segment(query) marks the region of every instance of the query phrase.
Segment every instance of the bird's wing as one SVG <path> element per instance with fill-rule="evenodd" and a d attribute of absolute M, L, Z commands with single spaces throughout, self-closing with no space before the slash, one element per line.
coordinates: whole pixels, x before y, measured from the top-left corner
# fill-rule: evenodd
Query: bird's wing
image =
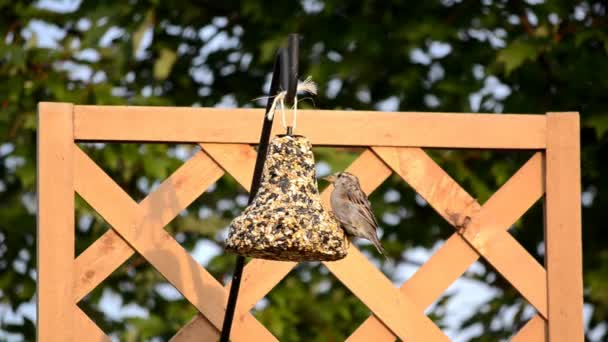
<path fill-rule="evenodd" d="M 365 221 L 371 225 L 375 230 L 378 226 L 375 216 L 372 211 L 370 203 L 365 194 L 360 188 L 356 187 L 350 187 L 347 193 L 348 200 L 355 205 L 358 214 L 363 217 Z"/>

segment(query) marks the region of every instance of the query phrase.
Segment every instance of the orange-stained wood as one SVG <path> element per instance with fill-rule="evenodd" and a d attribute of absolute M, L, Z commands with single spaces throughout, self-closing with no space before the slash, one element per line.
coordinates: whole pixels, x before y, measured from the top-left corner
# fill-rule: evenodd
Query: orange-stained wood
<path fill-rule="evenodd" d="M 221 327 L 223 319 L 227 294 L 221 285 L 203 268 L 165 231 L 160 226 L 165 208 L 161 207 L 153 208 L 148 215 L 80 149 L 76 149 L 75 160 L 76 179 L 75 187 L 77 192 L 140 254 L 154 267 L 191 303 L 217 327 Z M 276 340 L 252 315 L 244 315 L 233 329 L 231 337 L 233 341 L 268 340 Z"/>
<path fill-rule="evenodd" d="M 419 148 L 406 148 L 372 147 L 373 151 L 407 183 L 435 209 L 437 213 L 454 226 L 458 225 L 466 216 L 473 217 L 478 213 L 480 207 L 476 200 L 460 187 L 458 183 L 428 156 L 426 152 Z"/>
<path fill-rule="evenodd" d="M 74 187 L 72 161 L 73 129 L 73 108 L 72 104 L 56 103 L 40 103 L 38 110 L 38 137 L 37 142 L 38 178 L 37 263 L 38 268 L 37 297 L 37 341 L 56 342 L 72 341 L 74 337 L 74 319 L 73 286 L 72 282 L 73 274 L 75 237 L 74 222 Z"/>
<path fill-rule="evenodd" d="M 150 220 L 155 220 L 155 224 L 162 228 L 197 198 L 205 189 L 222 176 L 223 170 L 201 150 L 181 166 L 152 193 L 147 196 L 139 205 L 145 216 Z M 112 229 L 110 229 L 75 259 L 75 301 L 78 302 L 131 256 L 134 252 L 131 246 L 118 234 Z M 76 153 L 83 152 L 75 145 Z M 158 208 L 164 208 L 159 212 L 151 212 Z"/>
<path fill-rule="evenodd" d="M 374 152 L 366 150 L 348 169 L 358 175 L 366 192 L 371 192 L 395 171 L 458 231 L 398 290 L 353 245 L 347 259 L 325 264 L 374 313 L 349 337 L 349 341 L 439 340 L 448 339 L 423 313 L 479 256 L 486 258 L 539 312 L 513 337 L 513 341 L 535 341 L 547 338 L 551 341 L 583 341 L 582 298 L 579 123 L 577 114 L 517 115 L 379 112 L 303 110 L 298 121 L 297 133 L 305 135 L 316 145 L 371 146 Z M 249 186 L 256 154 L 250 144 L 257 143 L 263 112 L 258 109 L 231 109 L 104 106 L 75 106 L 64 104 L 41 103 L 39 109 L 39 211 L 38 215 L 39 311 L 38 339 L 42 341 L 63 341 L 78 340 L 107 341 L 108 337 L 74 304 L 137 250 L 201 312 L 174 336 L 173 342 L 217 339 L 223 319 L 229 284 L 223 287 L 203 268 L 162 228 L 226 171 L 232 175 L 246 190 Z M 77 140 L 197 142 L 203 149 L 138 205 L 74 144 Z M 546 149 L 546 177 L 541 153 L 537 153 L 498 191 L 482 207 L 418 147 L 525 149 Z M 235 341 L 270 341 L 277 340 L 248 311 L 297 264 L 253 259 L 245 268 L 231 339 Z M 526 252 L 506 230 L 545 192 L 546 188 L 546 270 Z M 74 189 L 114 227 L 74 261 Z M 321 196 L 326 209 L 331 185 Z M 277 123 L 273 131 L 282 131 Z"/>
<path fill-rule="evenodd" d="M 258 259 L 254 259 L 245 266 L 235 315 L 237 318 L 245 314 L 275 286 L 297 264 L 289 262 L 280 262 Z M 255 155 L 251 147 L 240 147 L 229 144 L 201 144 L 202 148 L 207 152 L 220 164 L 224 167 L 226 172 L 232 175 L 245 189 L 249 189 L 255 161 Z M 391 175 L 392 171 L 370 150 L 365 150 L 346 170 L 358 176 L 363 190 L 369 194 L 380 185 Z M 202 315 L 197 315 L 174 336 L 173 342 L 188 341 L 182 336 L 219 336 L 219 331 L 212 326 Z M 329 209 L 329 196 L 332 188 L 328 187 L 320 194 L 324 208 Z"/>
<path fill-rule="evenodd" d="M 478 215 L 478 203 L 471 197 L 421 149 L 411 148 L 373 148 L 381 157 L 441 215 L 460 231 L 467 242 L 474 247 L 476 251 L 495 267 L 543 316 L 546 312 L 546 273 L 542 266 L 501 226 L 495 223 L 496 217 L 500 217 L 503 206 L 513 206 L 509 210 L 527 209 L 543 194 L 542 169 L 542 155 L 536 154 L 530 159 L 535 163 L 534 172 L 527 178 L 527 182 L 517 194 L 512 194 L 505 201 L 494 195 L 483 212 Z M 532 201 L 524 201 L 525 197 Z"/>
<path fill-rule="evenodd" d="M 549 113 L 547 117 L 548 131 L 546 157 L 547 168 L 546 185 L 547 189 L 546 200 L 546 220 L 545 233 L 548 294 L 548 336 L 550 342 L 584 341 L 584 332 L 582 316 L 583 308 L 581 206 L 580 142 L 579 113 Z"/>
<path fill-rule="evenodd" d="M 234 326 L 240 325 L 240 318 L 248 315 L 253 306 L 277 285 L 297 264 L 293 262 L 284 262 L 258 259 L 254 259 L 245 266 L 235 314 Z M 217 340 L 220 334 L 220 330 L 207 320 L 204 315 L 198 314 L 172 337 L 171 342 L 188 342 L 192 336 L 198 336 L 200 341 Z M 230 283 L 224 287 L 228 294 L 230 287 Z"/>
<path fill-rule="evenodd" d="M 109 229 L 100 237 L 76 258 L 74 268 L 74 302 L 77 303 L 96 287 L 113 272 L 125 262 L 134 252 L 131 246 L 117 233 L 113 229 Z"/>
<path fill-rule="evenodd" d="M 413 276 L 402 285 L 400 289 L 401 293 L 408 295 L 417 307 L 418 311 L 422 313 L 457 279 L 462 275 L 479 256 L 458 234 L 454 233 L 417 271 Z M 394 342 L 397 338 L 377 317 L 372 315 L 355 330 L 346 341 L 353 342 L 363 342 L 372 340 L 376 342 L 387 341 Z"/>
<path fill-rule="evenodd" d="M 370 309 L 378 319 L 382 321 L 395 335 L 404 341 L 449 341 L 448 337 L 415 305 L 413 299 L 407 294 L 401 292 L 372 264 L 361 253 L 357 248 L 351 245 L 347 257 L 341 260 L 333 262 L 325 262 L 324 265 Z"/>
<path fill-rule="evenodd" d="M 532 305 L 538 310 L 541 315 L 547 316 L 547 292 L 546 271 L 513 237 L 508 231 L 501 231 L 496 233 L 487 240 L 477 243 L 473 245 L 496 270 Z"/>
<path fill-rule="evenodd" d="M 221 144 L 208 143 L 204 144 L 200 144 L 201 148 L 222 168 L 232 177 L 248 192 L 252 182 L 253 172 L 255 165 L 257 154 L 253 147 L 247 144 Z"/>
<path fill-rule="evenodd" d="M 495 217 L 492 222 L 497 229 L 506 230 L 541 196 L 544 190 L 542 179 L 543 173 L 541 154 L 536 154 L 522 167 L 478 210 L 478 203 L 471 204 L 472 199 L 463 190 L 455 191 L 455 185 L 450 182 L 429 182 L 425 187 L 430 187 L 438 194 L 449 192 L 459 199 L 460 203 L 456 201 L 438 201 L 428 202 L 439 212 L 453 212 L 454 208 L 468 208 L 479 215 L 483 214 L 487 208 L 491 208 L 501 203 L 517 202 L 516 210 L 505 210 Z M 455 233 L 434 253 L 400 289 L 402 293 L 409 294 L 421 313 L 438 298 L 456 279 L 462 275 L 479 256 L 477 252 L 459 235 Z M 349 337 L 347 341 L 368 341 L 372 338 L 376 341 L 393 341 L 397 338 L 375 317 L 371 316 Z M 375 149 L 386 160 L 389 165 L 395 165 L 395 152 L 390 149 L 379 149 Z M 421 152 L 414 149 L 403 149 L 402 153 L 413 155 L 404 155 L 405 160 L 410 160 L 414 166 Z M 447 214 L 445 219 L 450 220 Z"/>
<path fill-rule="evenodd" d="M 526 323 L 520 330 L 517 334 L 510 339 L 511 342 L 541 342 L 546 340 L 546 320 L 539 315 L 536 315 Z"/>
<path fill-rule="evenodd" d="M 109 342 L 112 340 L 78 307 L 74 305 L 74 337 L 73 341 L 101 342 Z"/>
<path fill-rule="evenodd" d="M 477 114 L 434 113 L 319 110 L 298 110 L 298 123 L 296 133 L 307 136 L 314 145 L 387 146 L 402 146 L 474 148 L 543 149 L 546 143 L 546 119 L 544 115 Z M 75 138 L 81 140 L 152 141 L 222 143 L 239 143 L 258 144 L 263 114 L 263 109 L 238 109 L 169 107 L 94 106 L 75 106 Z M 283 133 L 280 120 L 276 120 L 273 133 Z"/>
<path fill-rule="evenodd" d="M 220 333 L 218 329 L 213 326 L 205 317 L 205 316 L 199 313 L 195 316 L 172 337 L 169 341 L 172 342 L 184 342 L 207 341 L 218 341 Z"/>

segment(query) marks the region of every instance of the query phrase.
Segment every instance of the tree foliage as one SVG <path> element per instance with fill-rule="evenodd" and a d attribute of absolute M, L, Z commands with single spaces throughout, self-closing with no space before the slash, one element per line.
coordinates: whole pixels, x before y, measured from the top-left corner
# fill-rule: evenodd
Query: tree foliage
<path fill-rule="evenodd" d="M 590 305 L 589 338 L 601 338 L 608 317 L 608 251 L 605 230 L 608 181 L 607 145 L 608 33 L 607 3 L 600 1 L 503 1 L 361 1 L 307 0 L 296 2 L 148 0 L 63 2 L 0 0 L 0 289 L 0 304 L 17 311 L 35 295 L 35 254 L 36 108 L 38 101 L 59 101 L 97 105 L 234 106 L 258 106 L 254 99 L 264 94 L 276 49 L 284 43 L 288 32 L 301 33 L 301 75 L 311 75 L 323 91 L 313 100 L 316 108 L 381 109 L 411 111 L 542 113 L 553 111 L 577 111 L 581 112 L 585 301 Z M 283 341 L 334 341 L 347 337 L 370 312 L 320 265 L 306 263 L 293 272 L 255 309 L 257 317 Z M 195 314 L 194 308 L 184 300 L 160 290 L 167 282 L 136 255 L 79 304 L 105 331 L 125 341 L 168 338 Z M 404 182 L 392 177 L 371 196 L 375 212 L 383 219 L 383 240 L 391 257 L 377 261 L 386 274 L 396 280 L 401 266 L 414 262 L 403 252 L 417 247 L 430 248 L 452 231 Z M 135 199 L 139 201 L 195 150 L 193 146 L 154 144 L 85 144 L 81 146 Z M 245 193 L 228 175 L 167 227 L 187 249 L 221 246 L 226 224 L 243 209 Z M 465 276 L 486 283 L 497 295 L 458 323 L 460 329 L 472 328 L 471 341 L 492 341 L 512 335 L 530 315 L 525 300 L 486 263 Z M 482 202 L 487 199 L 531 154 L 512 151 L 436 151 L 429 152 L 452 176 Z M 542 210 L 538 204 L 510 231 L 542 264 Z M 81 200 L 77 199 L 77 253 L 110 227 Z M 101 299 L 118 295 L 124 306 L 133 302 L 150 313 L 148 318 L 118 318 L 102 312 Z M 319 148 L 316 155 L 334 170 L 342 169 L 360 150 Z M 220 281 L 228 278 L 233 266 L 234 256 L 218 254 L 205 265 Z M 36 324 L 27 317 L 12 324 L 2 317 L 2 330 L 32 341 Z M 431 316 L 441 324 L 449 313 L 449 295 L 435 304 Z"/>

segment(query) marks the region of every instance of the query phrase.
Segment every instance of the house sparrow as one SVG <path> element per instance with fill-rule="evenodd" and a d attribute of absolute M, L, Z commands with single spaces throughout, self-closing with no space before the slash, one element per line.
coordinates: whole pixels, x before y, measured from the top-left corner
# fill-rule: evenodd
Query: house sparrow
<path fill-rule="evenodd" d="M 378 224 L 374 215 L 371 209 L 369 200 L 361 188 L 358 178 L 354 175 L 347 172 L 341 172 L 324 178 L 323 179 L 333 184 L 334 188 L 331 194 L 330 201 L 333 212 L 335 216 L 343 228 L 349 235 L 370 240 L 374 245 L 380 254 L 385 255 L 385 251 L 377 237 L 376 232 Z"/>

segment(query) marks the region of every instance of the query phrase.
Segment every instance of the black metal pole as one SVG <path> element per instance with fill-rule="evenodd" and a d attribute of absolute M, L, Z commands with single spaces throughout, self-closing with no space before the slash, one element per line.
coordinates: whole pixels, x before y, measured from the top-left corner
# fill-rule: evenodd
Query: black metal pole
<path fill-rule="evenodd" d="M 293 75 L 289 67 L 290 60 L 297 59 L 297 57 L 290 56 L 284 48 L 280 48 L 274 63 L 273 72 L 269 94 L 270 96 L 267 102 L 265 114 L 269 111 L 273 101 L 273 96 L 277 95 L 281 88 L 284 90 L 288 90 L 292 83 L 297 84 L 297 73 L 295 81 L 289 77 Z M 238 255 L 236 261 L 235 269 L 233 275 L 225 314 L 220 338 L 220 342 L 228 342 L 235 311 L 245 261 L 245 257 Z M 264 162 L 266 158 L 269 140 L 274 117 L 270 119 L 264 114 L 264 119 L 252 181 L 249 198 L 249 204 L 254 198 L 260 185 Z M 291 35 L 289 36 L 289 46 L 290 52 L 293 52 L 292 41 L 294 36 L 297 43 L 297 35 Z M 295 86 L 294 91 L 292 98 L 295 96 Z"/>

